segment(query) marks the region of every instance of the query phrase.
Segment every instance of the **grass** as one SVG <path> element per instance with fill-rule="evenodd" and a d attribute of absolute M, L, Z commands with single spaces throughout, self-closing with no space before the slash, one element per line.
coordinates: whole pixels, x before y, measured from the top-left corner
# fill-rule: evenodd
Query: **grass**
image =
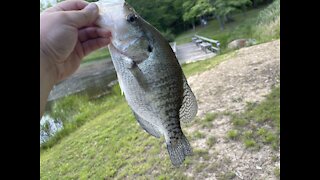
<path fill-rule="evenodd" d="M 215 137 L 211 136 L 207 139 L 206 144 L 207 144 L 209 148 L 213 146 L 217 141 Z"/>
<path fill-rule="evenodd" d="M 276 150 L 279 148 L 280 143 L 279 139 L 280 135 L 280 87 L 274 87 L 271 93 L 267 96 L 265 100 L 259 104 L 248 104 L 245 112 L 238 114 L 231 114 L 234 130 L 229 131 L 227 134 L 228 138 L 233 139 L 239 139 L 243 141 L 245 147 L 251 147 L 263 145 L 271 145 L 272 148 Z"/>
<path fill-rule="evenodd" d="M 216 120 L 216 118 L 218 114 L 211 113 L 207 113 L 204 119 L 205 122 L 212 122 L 215 118 Z"/>
<path fill-rule="evenodd" d="M 204 160 L 209 160 L 210 158 L 208 151 L 204 149 L 195 149 L 194 151 L 194 155 L 198 158 L 202 157 Z"/>
<path fill-rule="evenodd" d="M 216 113 L 207 113 L 203 119 L 198 122 L 200 125 L 201 123 L 201 127 L 204 128 L 213 128 L 213 124 L 212 122 L 217 118 L 218 114 Z"/>
<path fill-rule="evenodd" d="M 194 133 L 194 137 L 197 139 L 200 139 L 205 137 L 205 135 L 199 131 L 197 131 Z"/>
<path fill-rule="evenodd" d="M 255 36 L 262 41 L 267 41 L 271 39 L 276 39 L 280 38 L 280 0 L 275 0 L 272 4 L 262 11 L 260 12 L 258 17 L 257 18 L 257 24 L 258 24 L 255 30 L 254 35 Z"/>
<path fill-rule="evenodd" d="M 188 77 L 196 74 L 213 68 L 220 64 L 222 62 L 226 60 L 235 56 L 237 54 L 234 52 L 230 52 L 230 53 L 219 55 L 209 59 L 197 62 L 190 63 L 186 64 L 183 64 L 182 67 L 184 74 Z"/>
<path fill-rule="evenodd" d="M 52 118 L 61 120 L 63 123 L 63 129 L 57 133 L 47 141 L 40 146 L 40 151 L 51 147 L 58 143 L 61 139 L 68 135 L 76 130 L 88 121 L 88 119 L 94 119 L 94 118 L 108 109 L 108 107 L 112 106 L 118 103 L 122 99 L 116 94 L 121 91 L 118 86 L 113 87 L 113 88 L 110 96 L 106 96 L 100 99 L 90 100 L 88 96 L 79 94 L 67 96 L 55 102 L 52 106 L 51 110 L 49 114 Z M 43 127 L 46 128 L 46 126 Z"/>
<path fill-rule="evenodd" d="M 195 168 L 195 172 L 199 173 L 200 172 L 205 168 L 207 167 L 207 164 L 205 163 L 199 163 Z"/>
<path fill-rule="evenodd" d="M 229 172 L 223 173 L 219 173 L 217 177 L 217 180 L 228 180 L 232 179 L 236 177 L 236 174 L 234 172 L 230 171 Z"/>
<path fill-rule="evenodd" d="M 100 49 L 99 49 L 91 53 L 85 57 L 84 58 L 81 63 L 86 63 L 94 61 L 103 60 L 110 57 L 110 55 L 109 51 L 107 47 L 105 47 Z"/>
<path fill-rule="evenodd" d="M 237 130 L 230 130 L 229 132 L 228 130 L 227 136 L 228 138 L 234 140 L 238 138 L 239 136 L 239 134 Z"/>
<path fill-rule="evenodd" d="M 256 145 L 256 144 L 255 140 L 251 139 L 247 139 L 243 141 L 245 142 L 244 143 L 246 148 L 255 147 Z"/>
<path fill-rule="evenodd" d="M 280 168 L 276 167 L 274 170 L 274 173 L 276 177 L 280 179 Z"/>

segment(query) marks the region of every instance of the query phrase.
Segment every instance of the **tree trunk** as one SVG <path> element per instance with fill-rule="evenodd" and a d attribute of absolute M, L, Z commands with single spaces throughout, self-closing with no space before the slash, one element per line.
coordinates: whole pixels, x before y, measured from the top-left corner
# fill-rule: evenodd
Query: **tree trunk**
<path fill-rule="evenodd" d="M 220 27 L 221 31 L 225 30 L 224 29 L 224 23 L 220 16 L 219 15 L 215 15 L 217 20 L 218 20 Z"/>
<path fill-rule="evenodd" d="M 247 16 L 246 11 L 246 9 L 243 5 L 242 9 L 244 17 L 246 17 Z"/>
<path fill-rule="evenodd" d="M 257 3 L 256 0 L 253 0 L 253 7 L 256 8 L 257 7 Z"/>
<path fill-rule="evenodd" d="M 224 16 L 224 19 L 226 23 L 229 23 L 234 21 L 232 17 L 231 18 L 230 14 L 228 14 Z"/>
<path fill-rule="evenodd" d="M 195 22 L 193 18 L 192 23 L 193 31 L 195 31 Z"/>
<path fill-rule="evenodd" d="M 222 18 L 223 22 L 226 23 L 227 23 L 227 18 L 225 14 Z"/>

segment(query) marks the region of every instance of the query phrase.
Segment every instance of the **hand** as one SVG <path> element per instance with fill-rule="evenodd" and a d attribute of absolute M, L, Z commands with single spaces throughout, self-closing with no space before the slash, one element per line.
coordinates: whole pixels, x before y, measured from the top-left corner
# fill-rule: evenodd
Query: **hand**
<path fill-rule="evenodd" d="M 49 8 L 40 14 L 40 118 L 42 116 L 48 96 L 54 84 L 66 78 L 76 71 L 80 64 L 81 59 L 86 55 L 95 50 L 105 46 L 110 43 L 111 33 L 94 25 L 98 17 L 98 8 L 95 3 L 88 4 L 87 2 L 80 0 L 68 0 L 57 4 L 53 7 Z"/>
<path fill-rule="evenodd" d="M 40 16 L 40 54 L 42 54 L 42 58 L 46 60 L 51 65 L 54 78 L 54 84 L 64 79 L 76 71 L 80 64 L 82 58 L 93 51 L 109 44 L 111 35 L 110 32 L 95 26 L 95 22 L 98 17 L 98 8 L 94 3 L 88 4 L 87 2 L 78 0 L 71 0 L 69 1 L 65 1 L 45 10 Z"/>

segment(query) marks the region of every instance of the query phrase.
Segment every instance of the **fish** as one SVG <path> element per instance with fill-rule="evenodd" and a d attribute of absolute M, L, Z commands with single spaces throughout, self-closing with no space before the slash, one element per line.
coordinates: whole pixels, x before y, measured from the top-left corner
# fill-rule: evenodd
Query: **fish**
<path fill-rule="evenodd" d="M 123 0 L 101 0 L 96 2 L 99 9 L 99 16 L 96 22 L 99 27 L 104 28 L 110 31 L 112 35 L 111 42 L 108 46 L 112 61 L 115 68 L 119 84 L 127 102 L 130 107 L 135 118 L 140 126 L 149 134 L 157 138 L 164 136 L 165 141 L 172 165 L 179 166 L 183 163 L 186 157 L 192 155 L 192 148 L 188 140 L 182 130 L 180 122 L 186 123 L 192 121 L 197 114 L 198 108 L 196 98 L 189 85 L 181 67 L 169 43 L 161 34 L 157 29 L 141 17 L 128 3 Z"/>

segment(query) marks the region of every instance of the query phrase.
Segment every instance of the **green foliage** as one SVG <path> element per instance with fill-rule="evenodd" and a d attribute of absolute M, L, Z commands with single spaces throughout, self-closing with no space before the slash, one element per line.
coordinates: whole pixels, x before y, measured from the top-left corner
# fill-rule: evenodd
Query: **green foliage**
<path fill-rule="evenodd" d="M 84 58 L 81 62 L 81 63 L 85 63 L 98 60 L 105 60 L 105 59 L 110 57 L 110 53 L 107 47 L 103 47 L 103 48 L 97 50 L 91 53 L 84 57 Z"/>
<path fill-rule="evenodd" d="M 260 13 L 257 19 L 254 35 L 259 41 L 264 42 L 275 39 L 279 39 L 280 37 L 280 0 L 276 0 Z"/>
<path fill-rule="evenodd" d="M 181 0 L 177 0 L 173 1 L 169 0 L 156 0 L 152 1 L 138 0 L 127 0 L 127 1 L 139 14 L 141 16 L 147 21 L 154 26 L 161 32 L 164 32 L 165 35 L 167 31 L 173 34 L 175 34 L 182 31 L 183 29 L 182 13 L 183 13 L 181 8 L 182 4 L 185 1 Z"/>
<path fill-rule="evenodd" d="M 257 19 L 257 23 L 260 24 L 267 24 L 277 20 L 277 19 L 280 15 L 280 0 L 275 0 L 275 1 L 262 11 L 260 13 Z"/>
<path fill-rule="evenodd" d="M 214 11 L 214 7 L 210 4 L 208 0 L 198 0 L 194 1 L 186 1 L 184 2 L 182 7 L 183 7 L 184 14 L 183 15 L 183 20 L 186 21 L 194 20 L 194 18 L 200 17 L 204 15 L 212 13 Z"/>
<path fill-rule="evenodd" d="M 169 42 L 173 42 L 175 38 L 174 34 L 168 29 L 166 31 L 161 34 L 166 38 L 166 40 Z"/>
<path fill-rule="evenodd" d="M 216 0 L 212 2 L 214 7 L 216 8 L 216 14 L 221 16 L 225 16 L 230 14 L 234 12 L 240 11 L 245 9 L 246 7 L 251 6 L 251 1 L 249 0 L 227 0 L 229 1 L 223 0 Z"/>

